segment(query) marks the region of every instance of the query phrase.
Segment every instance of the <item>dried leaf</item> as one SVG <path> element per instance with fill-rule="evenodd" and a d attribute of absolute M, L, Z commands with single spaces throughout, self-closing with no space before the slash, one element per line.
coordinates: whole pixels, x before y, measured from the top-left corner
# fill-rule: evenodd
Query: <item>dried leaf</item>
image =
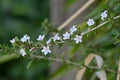
<path fill-rule="evenodd" d="M 119 58 L 118 70 L 118 72 L 119 72 L 120 72 L 120 60 Z M 119 74 L 117 74 L 117 78 L 117 80 L 120 80 L 120 73 L 117 73 Z"/>
<path fill-rule="evenodd" d="M 103 64 L 103 60 L 101 56 L 95 55 L 95 56 L 97 63 L 98 67 L 101 68 Z"/>
<path fill-rule="evenodd" d="M 98 72 L 97 71 L 96 76 L 101 80 L 107 80 L 106 76 L 106 72 L 103 70 Z"/>
<path fill-rule="evenodd" d="M 89 54 L 85 59 L 85 63 L 84 63 L 87 67 L 93 59 L 95 57 L 97 64 L 98 67 L 101 68 L 103 64 L 103 60 L 102 57 L 95 54 Z M 82 80 L 82 78 L 86 70 L 85 66 L 84 68 L 78 71 L 76 78 L 76 80 Z M 97 74 L 98 77 L 102 79 L 100 80 L 106 80 L 106 75 L 105 71 L 99 71 Z M 100 77 L 102 76 L 103 78 Z M 104 74 L 102 74 L 102 73 L 103 73 Z"/>
<path fill-rule="evenodd" d="M 86 70 L 85 66 L 84 68 L 78 71 L 76 78 L 76 80 L 82 80 L 82 78 Z M 89 65 L 93 58 L 94 58 L 94 54 L 89 54 L 85 59 L 85 65 Z"/>

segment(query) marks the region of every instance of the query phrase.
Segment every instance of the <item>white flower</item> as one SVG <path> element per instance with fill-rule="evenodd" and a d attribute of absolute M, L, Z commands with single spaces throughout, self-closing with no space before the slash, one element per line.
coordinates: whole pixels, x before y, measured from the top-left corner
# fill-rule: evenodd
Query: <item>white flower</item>
<path fill-rule="evenodd" d="M 15 39 L 13 38 L 14 39 L 10 40 L 10 43 L 14 44 L 15 43 Z"/>
<path fill-rule="evenodd" d="M 64 40 L 69 39 L 70 39 L 70 33 L 66 32 L 67 33 L 63 34 L 63 38 Z"/>
<path fill-rule="evenodd" d="M 43 46 L 43 48 L 41 52 L 43 52 L 45 56 L 46 55 L 49 53 L 51 53 L 51 51 L 48 46 L 46 47 L 47 46 Z"/>
<path fill-rule="evenodd" d="M 24 35 L 21 39 L 22 42 L 24 42 L 28 41 L 30 44 L 30 37 L 28 35 Z"/>
<path fill-rule="evenodd" d="M 36 39 L 39 41 L 43 41 L 43 40 L 45 36 L 46 35 L 38 35 L 40 36 Z"/>
<path fill-rule="evenodd" d="M 59 34 L 55 34 L 57 35 L 53 35 L 55 36 L 52 38 L 54 42 L 57 40 L 61 40 L 61 36 L 60 38 Z"/>
<path fill-rule="evenodd" d="M 81 42 L 82 42 L 82 36 L 76 35 L 77 36 L 73 39 L 76 41 L 76 45 L 77 44 Z"/>
<path fill-rule="evenodd" d="M 24 57 L 26 54 L 25 50 L 23 49 L 24 48 L 20 49 L 20 54 Z"/>
<path fill-rule="evenodd" d="M 87 22 L 88 26 L 91 26 L 95 24 L 95 21 L 93 19 L 89 19 Z"/>
<path fill-rule="evenodd" d="M 74 24 L 72 28 L 70 28 L 70 33 L 73 34 L 76 30 L 77 32 L 77 28 L 75 26 Z"/>
<path fill-rule="evenodd" d="M 103 19 L 107 18 L 108 15 L 106 10 L 103 12 L 102 12 L 100 16 L 101 16 L 101 20 L 105 20 Z"/>

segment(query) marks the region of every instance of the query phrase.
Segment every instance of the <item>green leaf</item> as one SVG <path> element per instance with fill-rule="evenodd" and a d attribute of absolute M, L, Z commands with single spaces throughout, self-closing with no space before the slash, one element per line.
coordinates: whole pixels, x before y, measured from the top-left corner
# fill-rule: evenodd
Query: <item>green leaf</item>
<path fill-rule="evenodd" d="M 113 17 L 114 19 L 114 14 L 112 13 L 110 13 L 110 18 L 108 18 L 109 23 L 108 21 L 106 28 L 108 31 L 112 26 L 114 22 Z"/>
<path fill-rule="evenodd" d="M 69 56 L 69 58 L 72 58 L 78 49 L 79 49 L 80 45 L 74 45 L 74 46 L 69 53 L 70 53 Z"/>
<path fill-rule="evenodd" d="M 115 16 L 115 14 L 111 12 L 110 14 L 110 18 L 113 20 Z"/>
<path fill-rule="evenodd" d="M 119 32 L 115 29 L 112 30 L 112 35 L 119 37 L 117 36 L 119 36 Z"/>
<path fill-rule="evenodd" d="M 29 61 L 26 67 L 28 69 L 29 69 L 33 61 L 31 61 L 33 60 Z"/>
<path fill-rule="evenodd" d="M 107 24 L 106 29 L 108 30 L 112 27 L 113 23 L 113 21 L 111 21 Z"/>
<path fill-rule="evenodd" d="M 74 4 L 77 0 L 66 0 L 65 7 L 67 8 Z"/>

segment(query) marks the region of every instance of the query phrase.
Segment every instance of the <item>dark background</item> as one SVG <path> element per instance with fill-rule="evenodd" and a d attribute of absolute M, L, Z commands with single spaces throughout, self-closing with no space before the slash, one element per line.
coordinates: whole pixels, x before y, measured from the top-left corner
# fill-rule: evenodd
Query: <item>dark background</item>
<path fill-rule="evenodd" d="M 36 40 L 36 37 L 40 34 L 42 33 L 41 28 L 41 24 L 46 18 L 49 19 L 49 11 L 50 1 L 48 0 L 0 0 L 0 43 L 2 44 L 6 44 L 10 45 L 9 40 L 14 37 L 16 36 L 21 37 L 25 34 L 26 34 L 30 35 L 32 40 Z M 35 60 L 32 64 L 29 69 L 26 68 L 30 61 L 29 59 L 20 58 L 18 59 L 14 59 L 4 63 L 0 64 L 0 80 L 48 80 L 48 66 L 47 68 L 48 63 L 47 61 L 39 60 Z"/>

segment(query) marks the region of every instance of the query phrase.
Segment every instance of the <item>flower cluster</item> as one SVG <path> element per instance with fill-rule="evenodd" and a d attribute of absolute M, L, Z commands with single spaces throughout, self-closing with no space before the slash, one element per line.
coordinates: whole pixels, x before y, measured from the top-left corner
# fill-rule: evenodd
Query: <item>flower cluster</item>
<path fill-rule="evenodd" d="M 43 48 L 38 48 L 40 49 L 43 54 L 44 52 L 44 55 L 46 55 L 52 52 L 51 49 L 51 43 L 55 42 L 53 43 L 57 44 L 55 43 L 62 43 L 68 40 L 72 40 L 75 41 L 76 44 L 78 44 L 82 42 L 83 35 L 79 34 L 78 36 L 77 32 L 78 34 L 76 26 L 74 24 L 71 29 L 70 27 L 70 29 L 67 33 L 66 31 L 63 35 L 59 35 L 57 32 L 54 36 L 50 37 L 46 42 L 44 38 L 45 38 L 45 35 L 39 35 L 37 39 L 36 40 L 40 42 L 43 42 L 45 44 L 41 47 Z M 24 35 L 21 39 L 20 41 L 23 43 L 28 42 L 30 44 L 31 43 L 30 38 L 28 35 Z M 101 13 L 100 17 L 101 15 L 101 20 L 105 20 L 106 17 L 107 19 L 108 14 L 107 16 L 107 11 L 105 11 L 102 13 Z M 89 26 L 93 26 L 95 23 L 96 22 L 92 19 L 88 19 L 87 23 L 88 25 Z M 26 54 L 25 48 L 22 47 L 19 52 L 21 52 L 19 53 L 23 56 L 27 55 Z M 16 41 L 17 40 L 13 39 L 9 41 L 13 44 L 17 43 L 16 42 Z M 28 51 L 31 51 L 35 48 L 32 48 Z"/>
<path fill-rule="evenodd" d="M 72 28 L 70 28 L 69 32 L 65 32 L 64 34 L 60 36 L 58 33 L 48 39 L 45 44 L 42 48 L 41 52 L 45 54 L 43 55 L 46 55 L 52 52 L 50 49 L 52 47 L 50 46 L 52 41 L 53 42 L 56 44 L 57 42 L 62 43 L 66 41 L 67 40 L 74 40 L 76 44 L 83 42 L 82 41 L 82 36 L 77 34 L 76 35 L 73 39 L 72 36 L 77 30 L 76 26 L 74 24 Z M 30 37 L 28 35 L 24 35 L 21 39 L 20 41 L 23 43 L 28 42 L 30 45 Z M 45 38 L 44 40 L 45 36 L 46 35 L 39 35 L 37 39 L 35 39 L 41 42 L 45 42 Z M 26 54 L 25 48 L 21 48 L 20 50 L 20 54 L 23 56 L 27 55 Z M 14 38 L 13 39 L 9 41 L 13 44 L 15 44 L 15 42 L 16 42 Z M 31 49 L 28 51 L 32 51 L 32 49 Z"/>
<path fill-rule="evenodd" d="M 69 32 L 66 32 L 61 36 L 57 33 L 53 36 L 48 39 L 45 44 L 42 48 L 41 52 L 45 53 L 43 54 L 46 55 L 52 52 L 50 49 L 50 45 L 53 41 L 55 43 L 59 42 L 57 43 L 62 43 L 67 40 L 72 40 L 72 36 L 77 30 L 76 26 L 74 24 L 72 28 L 70 28 Z M 73 38 L 76 43 L 77 44 L 82 42 L 82 36 L 81 35 L 77 35 L 75 36 L 77 37 Z M 36 39 L 39 41 L 44 41 L 44 39 L 45 35 L 38 35 L 40 36 Z"/>

